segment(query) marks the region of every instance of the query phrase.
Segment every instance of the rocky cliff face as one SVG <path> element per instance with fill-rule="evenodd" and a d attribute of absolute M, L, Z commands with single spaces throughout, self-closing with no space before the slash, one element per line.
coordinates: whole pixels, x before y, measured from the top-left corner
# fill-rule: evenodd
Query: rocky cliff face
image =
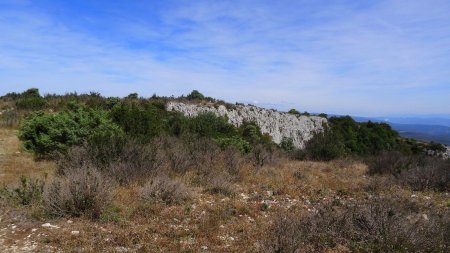
<path fill-rule="evenodd" d="M 424 149 L 424 153 L 428 155 L 429 156 L 433 156 L 440 157 L 445 160 L 450 159 L 450 146 L 446 146 L 444 151 L 425 150 Z"/>
<path fill-rule="evenodd" d="M 239 126 L 244 122 L 256 122 L 260 128 L 262 133 L 266 133 L 270 135 L 273 141 L 278 144 L 282 141 L 283 137 L 291 138 L 296 147 L 302 149 L 305 145 L 307 141 L 311 139 L 316 132 L 323 131 L 323 124 L 328 123 L 325 118 L 314 116 L 299 116 L 273 110 L 263 109 L 255 106 L 247 105 L 236 105 L 228 109 L 223 105 L 209 105 L 191 104 L 179 102 L 169 102 L 165 108 L 170 111 L 177 111 L 182 113 L 188 117 L 194 117 L 202 113 L 211 112 L 219 116 L 226 116 L 232 125 Z"/>

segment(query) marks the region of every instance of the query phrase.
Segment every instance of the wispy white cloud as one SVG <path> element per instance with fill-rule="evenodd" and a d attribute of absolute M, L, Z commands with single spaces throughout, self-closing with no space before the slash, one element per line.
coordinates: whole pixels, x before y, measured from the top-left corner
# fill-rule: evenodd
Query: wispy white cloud
<path fill-rule="evenodd" d="M 36 86 L 47 92 L 82 91 L 96 90 L 111 95 L 124 95 L 128 92 L 137 91 L 144 95 L 155 93 L 167 95 L 186 93 L 195 87 L 209 95 L 233 101 L 258 101 L 262 104 L 271 104 L 283 109 L 294 107 L 308 111 L 373 115 L 391 113 L 449 113 L 446 99 L 450 98 L 450 21 L 448 1 L 414 1 L 398 0 L 365 4 L 343 1 L 278 1 L 274 2 L 248 1 L 231 2 L 201 1 L 177 3 L 154 11 L 152 5 L 139 5 L 139 15 L 116 8 L 104 10 L 109 15 L 104 21 L 110 26 L 108 31 L 76 28 L 67 20 L 63 21 L 33 5 L 0 10 L 0 61 L 0 93 Z M 94 16 L 83 15 L 86 22 L 99 22 Z"/>

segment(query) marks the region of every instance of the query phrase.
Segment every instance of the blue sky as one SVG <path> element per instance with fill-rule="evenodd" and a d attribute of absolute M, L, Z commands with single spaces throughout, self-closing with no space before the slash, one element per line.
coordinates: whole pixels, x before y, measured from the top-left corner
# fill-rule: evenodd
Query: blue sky
<path fill-rule="evenodd" d="M 450 115 L 450 1 L 428 0 L 424 1 L 402 0 L 380 1 L 222 1 L 100 1 L 0 0 L 0 94 L 38 86 L 42 92 L 61 93 L 72 91 L 86 92 L 96 91 L 108 96 L 124 96 L 134 91 L 144 96 L 186 94 L 194 88 L 209 96 L 220 98 L 231 102 L 240 101 L 285 110 L 293 107 L 303 111 L 374 116 L 385 115 L 436 114 Z"/>

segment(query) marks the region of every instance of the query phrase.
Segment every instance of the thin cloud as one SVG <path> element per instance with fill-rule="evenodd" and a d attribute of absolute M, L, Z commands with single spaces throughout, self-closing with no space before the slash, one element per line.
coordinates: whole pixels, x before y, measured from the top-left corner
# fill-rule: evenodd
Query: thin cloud
<path fill-rule="evenodd" d="M 1 93 L 38 86 L 46 92 L 82 91 L 97 90 L 109 95 L 124 95 L 135 90 L 145 96 L 155 93 L 166 95 L 184 95 L 195 87 L 208 95 L 232 101 L 257 101 L 261 104 L 274 105 L 281 109 L 295 107 L 306 111 L 368 115 L 411 113 L 449 113 L 446 100 L 450 97 L 450 68 L 450 18 L 447 14 L 450 7 L 449 1 L 406 1 L 381 1 L 374 3 L 362 3 L 334 1 L 267 1 L 212 2 L 208 1 L 168 2 L 160 6 L 145 4 L 105 5 L 98 17 L 88 12 L 62 19 L 64 13 L 57 15 L 36 4 L 9 5 L 0 11 L 0 55 Z"/>

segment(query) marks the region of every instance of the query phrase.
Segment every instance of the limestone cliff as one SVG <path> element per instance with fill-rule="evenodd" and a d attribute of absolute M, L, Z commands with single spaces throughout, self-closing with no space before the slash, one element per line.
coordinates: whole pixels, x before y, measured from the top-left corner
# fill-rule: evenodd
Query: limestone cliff
<path fill-rule="evenodd" d="M 301 116 L 265 109 L 250 105 L 234 105 L 228 108 L 223 105 L 211 104 L 195 104 L 171 101 L 166 105 L 166 109 L 170 111 L 177 111 L 182 113 L 188 117 L 194 117 L 202 113 L 211 112 L 219 116 L 226 116 L 232 125 L 239 126 L 244 122 L 256 122 L 260 128 L 262 133 L 266 133 L 270 135 L 273 141 L 278 144 L 282 141 L 283 137 L 291 138 L 295 146 L 300 149 L 304 148 L 306 142 L 311 139 L 316 132 L 323 131 L 323 124 L 327 123 L 326 118 L 315 116 Z"/>

